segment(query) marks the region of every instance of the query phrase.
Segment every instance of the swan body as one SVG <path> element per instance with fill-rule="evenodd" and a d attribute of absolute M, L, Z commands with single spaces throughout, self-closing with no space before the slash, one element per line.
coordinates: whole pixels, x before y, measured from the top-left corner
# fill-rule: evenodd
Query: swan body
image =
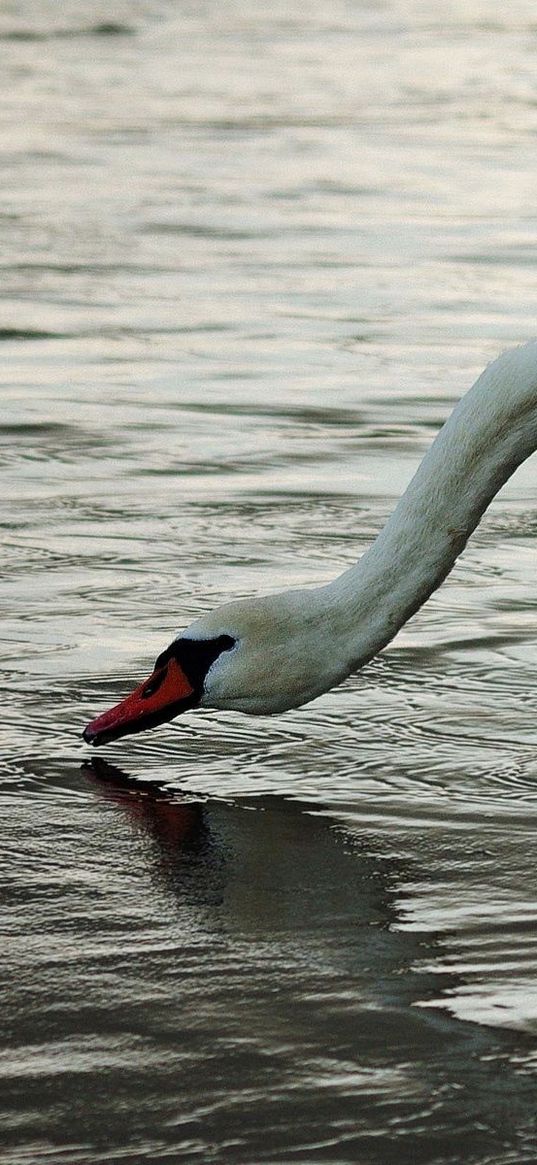
<path fill-rule="evenodd" d="M 381 533 L 359 561 L 327 585 L 227 603 L 190 624 L 157 659 L 153 674 L 120 704 L 90 723 L 84 733 L 85 739 L 96 745 L 170 719 L 180 711 L 197 706 L 234 710 L 254 714 L 273 714 L 304 704 L 345 679 L 381 650 L 446 577 L 493 497 L 518 466 L 537 448 L 537 345 L 536 341 L 506 352 L 486 368 L 443 426 Z"/>

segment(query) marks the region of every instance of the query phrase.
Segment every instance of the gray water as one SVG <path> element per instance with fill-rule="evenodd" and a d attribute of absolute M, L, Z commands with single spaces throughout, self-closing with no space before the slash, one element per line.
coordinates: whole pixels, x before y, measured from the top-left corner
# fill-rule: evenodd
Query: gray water
<path fill-rule="evenodd" d="M 381 526 L 453 403 L 500 348 L 536 335 L 536 237 L 537 27 L 533 3 L 487 0 L 275 3 L 65 2 L 18 0 L 0 12 L 0 289 L 3 698 L 1 776 L 2 945 L 0 1122 L 3 1165 L 194 1161 L 231 1163 L 517 1163 L 537 1160 L 536 604 L 537 480 L 535 461 L 522 468 L 494 504 L 451 577 L 377 662 L 311 706 L 267 721 L 200 712 L 92 755 L 79 736 L 86 721 L 126 693 L 180 626 L 227 598 L 326 580 L 355 560 Z"/>

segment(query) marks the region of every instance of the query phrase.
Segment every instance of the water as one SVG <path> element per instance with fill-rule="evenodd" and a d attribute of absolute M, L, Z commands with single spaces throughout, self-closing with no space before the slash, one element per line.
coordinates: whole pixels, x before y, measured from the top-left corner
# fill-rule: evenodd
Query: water
<path fill-rule="evenodd" d="M 530 3 L 426 2 L 272 4 L 62 3 L 6 4 L 0 18 L 2 179 L 0 193 L 0 298 L 4 676 L 1 761 L 4 968 L 0 1110 L 5 1165 L 188 1161 L 237 1163 L 534 1162 L 537 1152 L 535 1101 L 537 989 L 535 597 L 537 477 L 530 461 L 496 501 L 450 579 L 382 656 L 358 676 L 305 709 L 267 721 L 214 713 L 191 713 L 164 729 L 108 747 L 97 762 L 79 739 L 85 722 L 125 693 L 176 631 L 208 607 L 233 596 L 326 580 L 352 562 L 379 529 L 452 404 L 500 348 L 535 335 L 535 17 Z"/>

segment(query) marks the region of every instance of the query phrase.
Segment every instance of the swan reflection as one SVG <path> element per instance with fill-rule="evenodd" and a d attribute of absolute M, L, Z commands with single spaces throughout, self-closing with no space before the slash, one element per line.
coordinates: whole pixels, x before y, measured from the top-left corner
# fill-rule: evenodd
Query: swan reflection
<path fill-rule="evenodd" d="M 184 1057 L 184 1070 L 172 1065 L 160 1085 L 168 1115 L 172 1097 L 177 1097 L 176 1123 L 168 1116 L 168 1129 L 208 1146 L 234 1136 L 248 1147 L 274 1137 L 275 1119 L 287 1147 L 322 1141 L 343 1145 L 349 1158 L 360 1159 L 373 1137 L 375 1161 L 385 1161 L 392 1151 L 393 1121 L 402 1133 L 413 1130 L 418 1110 L 423 1159 L 455 1157 L 463 1128 L 468 1155 L 494 1153 L 499 1135 L 514 1144 L 520 1121 L 534 1120 L 534 1082 L 521 1080 L 514 1062 L 518 1036 L 459 1021 L 433 1009 L 414 1006 L 438 994 L 437 977 L 419 969 L 440 953 L 434 936 L 398 929 L 398 886 L 417 872 L 397 858 L 377 854 L 371 837 L 354 837 L 327 817 L 279 797 L 239 803 L 211 800 L 195 802 L 151 782 L 134 780 L 102 761 L 83 767 L 102 797 L 119 809 L 142 846 L 133 847 L 133 863 L 151 875 L 139 904 L 141 933 L 157 924 L 159 937 L 120 966 L 141 993 L 151 987 L 143 1017 L 144 1034 L 159 1046 L 164 1037 L 168 1056 Z M 114 827 L 125 847 L 121 819 Z"/>

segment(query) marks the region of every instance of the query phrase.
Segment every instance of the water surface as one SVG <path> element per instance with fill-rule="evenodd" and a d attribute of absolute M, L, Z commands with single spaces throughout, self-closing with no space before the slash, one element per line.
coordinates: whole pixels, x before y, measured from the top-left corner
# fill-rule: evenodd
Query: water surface
<path fill-rule="evenodd" d="M 494 504 L 449 580 L 376 662 L 315 704 L 268 721 L 214 713 L 190 713 L 164 729 L 108 747 L 97 765 L 79 736 L 85 722 L 125 693 L 179 628 L 228 597 L 325 581 L 354 561 L 378 531 L 452 404 L 499 349 L 535 335 L 535 19 L 532 5 L 404 3 L 299 5 L 128 3 L 54 4 L 11 4 L 0 17 L 2 181 L 0 191 L 3 737 L 1 768 L 4 962 L 0 1106 L 6 1165 L 137 1161 L 314 1162 L 531 1162 L 536 1157 L 535 1078 L 537 995 L 535 595 L 537 481 L 534 462 L 522 468 Z"/>

